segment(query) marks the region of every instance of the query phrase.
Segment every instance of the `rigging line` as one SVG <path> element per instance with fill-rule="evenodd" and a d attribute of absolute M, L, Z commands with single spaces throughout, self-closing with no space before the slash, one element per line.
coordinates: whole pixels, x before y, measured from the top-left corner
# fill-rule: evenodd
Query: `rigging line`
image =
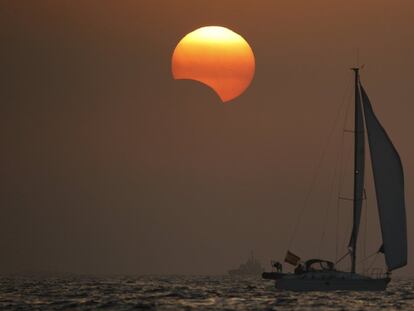
<path fill-rule="evenodd" d="M 372 253 L 368 256 L 358 262 L 358 264 L 365 262 L 367 260 L 373 256 L 379 253 L 377 252 L 379 251 L 376 251 Z"/>
<path fill-rule="evenodd" d="M 344 144 L 346 124 L 347 122 L 351 103 L 350 96 L 351 98 L 350 86 L 353 80 L 349 80 L 346 93 L 349 97 L 345 100 L 349 103 L 346 108 L 344 121 L 343 124 L 343 130 L 341 140 L 341 146 L 339 151 L 340 159 L 339 175 L 338 182 L 338 193 L 337 198 L 338 196 L 337 202 L 336 209 L 337 207 L 336 216 L 337 214 L 336 223 L 336 228 L 335 251 L 335 260 L 339 259 L 338 258 L 339 235 L 340 217 L 340 207 L 341 203 L 339 199 L 342 189 L 343 184 L 345 167 L 344 162 Z"/>
<path fill-rule="evenodd" d="M 318 253 L 318 257 L 320 257 L 320 253 L 323 246 L 324 239 L 326 233 L 328 220 L 330 207 L 332 207 L 332 203 L 335 193 L 334 189 L 335 181 L 337 177 L 338 173 L 338 164 L 340 156 L 340 152 L 338 152 L 335 163 L 334 167 L 334 171 L 332 177 L 332 181 L 331 181 L 329 193 L 328 200 L 325 210 L 325 216 L 323 224 L 321 238 Z"/>
<path fill-rule="evenodd" d="M 341 192 L 341 191 L 343 180 L 343 165 L 344 165 L 343 161 L 343 157 L 344 141 L 345 134 L 343 131 L 341 139 L 341 145 L 339 153 L 340 161 L 339 173 L 338 184 L 338 199 Z M 339 259 L 338 258 L 338 249 L 339 231 L 340 209 L 340 204 L 341 200 L 337 199 L 336 210 L 336 229 L 335 250 L 335 260 Z M 349 108 L 349 105 L 348 105 L 345 118 L 344 124 L 344 128 L 345 126 Z"/>
<path fill-rule="evenodd" d="M 338 248 L 339 230 L 339 223 L 340 215 L 339 217 L 340 205 L 340 200 L 337 200 L 336 213 L 336 224 L 335 241 L 335 262 L 338 258 Z"/>
<path fill-rule="evenodd" d="M 350 251 L 349 251 L 343 255 L 340 259 L 335 262 L 335 264 L 338 264 L 340 262 L 349 255 L 350 255 Z"/>
<path fill-rule="evenodd" d="M 344 174 L 345 176 L 345 167 L 349 168 L 351 160 L 352 152 L 352 148 L 349 148 L 348 153 L 346 157 L 346 162 L 344 166 L 343 176 Z M 343 239 L 341 245 L 341 249 L 345 247 L 347 238 L 349 238 L 350 234 L 352 230 L 352 226 L 348 226 L 348 229 L 346 233 L 343 237 Z M 339 194 L 340 196 L 340 193 Z"/>
<path fill-rule="evenodd" d="M 346 248 L 347 246 L 347 242 L 345 241 L 349 240 L 352 230 L 352 226 L 351 226 L 348 224 L 344 223 L 343 227 L 345 227 L 343 231 L 344 233 L 342 240 L 341 246 L 340 249 Z"/>
<path fill-rule="evenodd" d="M 379 256 L 375 256 L 372 262 L 368 268 L 367 271 L 371 270 L 372 267 L 375 263 L 378 257 Z M 378 252 L 374 253 L 377 254 L 378 254 Z"/>
<path fill-rule="evenodd" d="M 296 223 L 294 226 L 289 243 L 289 249 L 290 249 L 295 238 L 297 233 L 298 226 L 306 206 L 307 206 L 312 192 L 318 176 L 318 173 L 325 157 L 326 152 L 338 121 L 341 114 L 342 108 L 345 102 L 345 95 L 344 93 L 343 100 L 341 103 L 338 108 L 339 108 L 332 124 L 325 146 L 324 146 L 320 160 L 316 167 L 311 183 L 310 187 L 307 193 L 306 193 L 303 205 L 299 212 Z"/>
<path fill-rule="evenodd" d="M 368 216 L 367 209 L 368 211 L 368 200 L 365 188 L 362 190 L 365 192 L 363 192 L 365 199 L 365 203 L 364 218 L 364 226 L 363 245 L 363 253 L 364 259 L 366 256 L 366 250 L 367 234 Z M 363 272 L 365 269 L 365 261 L 363 264 Z"/>

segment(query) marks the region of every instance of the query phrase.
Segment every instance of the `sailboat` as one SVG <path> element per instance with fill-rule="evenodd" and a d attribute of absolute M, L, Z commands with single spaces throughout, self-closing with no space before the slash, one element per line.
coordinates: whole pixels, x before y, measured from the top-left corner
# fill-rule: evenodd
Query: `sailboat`
<path fill-rule="evenodd" d="M 377 291 L 385 290 L 391 279 L 391 271 L 407 265 L 407 240 L 406 217 L 404 193 L 404 180 L 402 164 L 399 156 L 389 137 L 373 111 L 370 100 L 360 80 L 360 67 L 350 68 L 354 71 L 355 79 L 354 142 L 353 198 L 353 225 L 347 253 L 351 259 L 351 271 L 337 271 L 334 263 L 326 260 L 312 259 L 302 262 L 298 256 L 288 250 L 285 261 L 296 266 L 294 273 L 272 272 L 263 272 L 262 277 L 266 279 L 275 279 L 276 289 L 296 291 L 330 291 L 334 290 Z M 382 238 L 382 244 L 377 252 L 384 254 L 387 270 L 385 274 L 374 276 L 363 275 L 356 272 L 357 243 L 364 197 L 365 141 L 365 134 L 367 134 L 376 195 L 378 212 Z"/>

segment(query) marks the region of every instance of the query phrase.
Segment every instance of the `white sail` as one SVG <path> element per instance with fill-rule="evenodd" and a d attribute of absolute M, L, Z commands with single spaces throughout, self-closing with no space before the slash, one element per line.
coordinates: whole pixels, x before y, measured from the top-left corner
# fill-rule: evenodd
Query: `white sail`
<path fill-rule="evenodd" d="M 400 158 L 396 150 L 386 132 L 376 117 L 374 113 L 368 97 L 360 83 L 366 125 L 372 164 L 381 228 L 383 240 L 383 249 L 388 269 L 391 270 L 407 265 L 407 241 L 406 218 L 404 194 L 404 181 L 403 170 Z"/>

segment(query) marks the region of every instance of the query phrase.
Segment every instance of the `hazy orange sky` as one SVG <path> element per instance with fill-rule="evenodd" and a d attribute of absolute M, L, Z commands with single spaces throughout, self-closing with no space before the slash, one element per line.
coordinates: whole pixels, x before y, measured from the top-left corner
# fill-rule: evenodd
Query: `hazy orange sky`
<path fill-rule="evenodd" d="M 0 272 L 151 273 L 222 273 L 244 261 L 252 249 L 266 267 L 271 258 L 282 259 L 290 236 L 339 107 L 352 81 L 350 66 L 354 65 L 358 47 L 360 62 L 366 64 L 361 76 L 376 112 L 400 153 L 405 171 L 406 195 L 410 247 L 414 239 L 412 204 L 414 200 L 413 96 L 412 87 L 414 68 L 414 2 L 410 1 L 159 1 L 2 1 L 0 5 L 1 70 L 0 115 L 1 173 Z M 242 35 L 251 45 L 256 57 L 256 76 L 244 94 L 224 106 L 213 91 L 197 82 L 173 80 L 171 73 L 171 57 L 176 44 L 188 32 L 205 25 L 223 25 Z M 335 247 L 328 240 L 318 253 L 322 228 L 340 135 L 338 127 L 320 171 L 318 182 L 306 208 L 292 250 L 305 258 L 317 256 L 332 258 Z M 372 185 L 369 181 L 368 253 L 380 245 Z M 342 240 L 348 239 L 350 206 L 342 204 Z M 414 275 L 414 249 L 409 247 L 409 264 L 395 274 Z M 327 225 L 329 235 L 334 234 L 331 220 Z M 332 208 L 328 217 L 335 217 Z"/>

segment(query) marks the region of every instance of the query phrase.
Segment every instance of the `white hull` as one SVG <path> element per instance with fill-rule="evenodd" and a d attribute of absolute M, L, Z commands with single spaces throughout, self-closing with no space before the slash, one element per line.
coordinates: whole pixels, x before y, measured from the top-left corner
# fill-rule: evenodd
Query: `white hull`
<path fill-rule="evenodd" d="M 281 290 L 298 291 L 336 291 L 340 290 L 357 291 L 381 291 L 385 290 L 390 280 L 388 277 L 376 279 L 360 275 L 342 272 L 332 272 L 328 273 L 320 272 L 308 272 L 300 275 L 290 274 L 286 274 L 283 278 L 276 280 L 276 288 Z"/>

